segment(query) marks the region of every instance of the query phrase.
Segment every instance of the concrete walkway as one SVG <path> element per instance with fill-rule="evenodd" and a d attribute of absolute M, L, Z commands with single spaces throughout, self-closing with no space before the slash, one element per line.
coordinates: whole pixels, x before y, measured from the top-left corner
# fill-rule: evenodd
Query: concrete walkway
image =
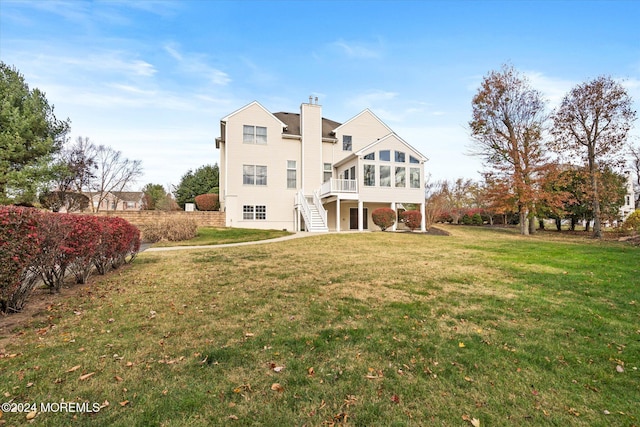
<path fill-rule="evenodd" d="M 254 241 L 213 245 L 187 246 L 181 246 L 148 248 L 143 252 L 156 252 L 182 250 L 203 249 L 208 249 L 229 247 L 251 245 L 263 244 L 283 241 L 323 234 L 327 233 L 295 232 L 297 233 L 281 237 L 270 239 Z"/>

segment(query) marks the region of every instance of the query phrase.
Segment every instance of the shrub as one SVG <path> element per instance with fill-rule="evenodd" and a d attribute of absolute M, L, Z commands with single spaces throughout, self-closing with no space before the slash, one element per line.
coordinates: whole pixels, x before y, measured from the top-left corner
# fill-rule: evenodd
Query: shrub
<path fill-rule="evenodd" d="M 631 231 L 640 232 L 640 209 L 636 210 L 627 217 L 622 226 L 623 230 Z"/>
<path fill-rule="evenodd" d="M 102 275 L 111 267 L 116 268 L 135 257 L 140 248 L 140 231 L 122 218 L 112 217 L 101 217 L 43 212 L 37 210 L 14 207 L 0 207 L 0 312 L 21 311 L 29 295 L 40 279 L 53 291 L 59 291 L 68 270 L 74 274 L 78 282 L 84 283 L 89 276 L 93 264 Z"/>
<path fill-rule="evenodd" d="M 197 236 L 197 222 L 190 218 L 181 218 L 183 219 L 164 220 L 142 226 L 142 235 L 144 240 L 150 243 L 154 243 L 162 240 L 175 241 L 189 240 Z"/>
<path fill-rule="evenodd" d="M 461 220 L 462 224 L 465 225 L 471 225 L 472 223 L 472 217 L 469 215 L 465 213 L 462 217 Z"/>
<path fill-rule="evenodd" d="M 218 194 L 203 194 L 195 197 L 195 202 L 198 210 L 203 211 L 210 211 L 219 210 L 219 198 Z"/>
<path fill-rule="evenodd" d="M 36 209 L 7 206 L 0 206 L 0 312 L 4 313 L 21 311 L 28 297 L 39 278 L 37 272 L 32 269 L 32 261 L 39 252 L 42 240 L 37 231 L 37 226 L 41 213 Z"/>
<path fill-rule="evenodd" d="M 375 209 L 372 213 L 372 217 L 374 224 L 380 227 L 383 232 L 388 228 L 393 226 L 396 221 L 396 212 L 390 208 L 384 207 Z"/>
<path fill-rule="evenodd" d="M 474 225 L 482 225 L 483 223 L 483 219 L 480 213 L 474 213 L 471 218 L 471 223 Z"/>
<path fill-rule="evenodd" d="M 413 231 L 421 226 L 422 216 L 420 212 L 416 210 L 409 210 L 402 212 L 401 217 L 402 222 L 412 231 Z"/>

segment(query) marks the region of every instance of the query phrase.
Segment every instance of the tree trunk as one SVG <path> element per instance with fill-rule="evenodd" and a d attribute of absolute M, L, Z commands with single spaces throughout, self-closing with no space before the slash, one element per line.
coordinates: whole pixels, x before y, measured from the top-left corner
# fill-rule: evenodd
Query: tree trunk
<path fill-rule="evenodd" d="M 525 210 L 521 210 L 519 216 L 520 234 L 523 235 L 529 235 L 529 229 L 527 220 L 528 212 Z"/>
<path fill-rule="evenodd" d="M 562 230 L 562 222 L 561 218 L 556 218 L 555 221 L 556 227 L 559 232 Z"/>
<path fill-rule="evenodd" d="M 588 158 L 590 175 L 593 194 L 593 212 L 594 216 L 593 237 L 597 239 L 602 239 L 601 223 L 600 216 L 601 216 L 599 198 L 598 184 L 597 169 L 595 159 L 595 143 L 592 142 L 589 146 Z"/>
<path fill-rule="evenodd" d="M 535 234 L 536 230 L 535 223 L 536 225 L 536 218 L 534 217 L 530 217 L 528 220 L 528 228 L 529 234 Z"/>
<path fill-rule="evenodd" d="M 538 221 L 538 225 L 540 230 L 545 230 L 545 224 L 543 219 L 539 219 Z"/>

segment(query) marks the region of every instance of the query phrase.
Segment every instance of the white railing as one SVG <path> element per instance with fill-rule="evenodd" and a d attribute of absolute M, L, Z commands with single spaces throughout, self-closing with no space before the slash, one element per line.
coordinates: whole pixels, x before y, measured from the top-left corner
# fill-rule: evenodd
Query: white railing
<path fill-rule="evenodd" d="M 312 216 L 307 200 L 302 191 L 299 191 L 296 195 L 296 204 L 301 210 L 307 229 L 310 224 L 311 218 Z"/>
<path fill-rule="evenodd" d="M 319 193 L 316 189 L 313 194 L 313 200 L 317 210 L 320 214 L 323 221 L 323 226 L 327 227 L 327 212 L 324 208 L 322 204 L 322 202 L 319 195 Z"/>
<path fill-rule="evenodd" d="M 320 194 L 322 197 L 328 194 L 337 193 L 357 193 L 357 180 L 345 179 L 335 179 L 331 178 L 323 183 L 321 187 Z"/>

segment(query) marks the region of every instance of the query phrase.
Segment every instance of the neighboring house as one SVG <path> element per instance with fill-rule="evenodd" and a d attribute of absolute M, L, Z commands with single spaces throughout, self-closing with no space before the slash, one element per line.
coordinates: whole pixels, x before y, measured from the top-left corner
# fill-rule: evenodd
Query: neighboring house
<path fill-rule="evenodd" d="M 257 102 L 253 102 L 221 119 L 221 136 L 216 139 L 216 146 L 220 151 L 220 209 L 226 213 L 226 225 L 230 227 L 319 231 L 366 230 L 375 228 L 371 216 L 373 210 L 379 207 L 390 207 L 395 210 L 404 209 L 408 204 L 415 205 L 422 213 L 422 230 L 425 230 L 424 214 L 425 202 L 424 184 L 425 180 L 424 164 L 428 159 L 397 135 L 382 121 L 367 109 L 342 124 L 322 117 L 322 107 L 310 97 L 309 102 L 301 105 L 299 114 L 282 112 L 272 113 Z"/>
<path fill-rule="evenodd" d="M 137 211 L 142 209 L 143 192 L 112 191 L 114 192 L 108 192 L 101 201 L 100 193 L 92 192 L 88 192 L 84 193 L 90 198 L 90 205 L 88 209 L 95 212 L 98 211 Z"/>
<path fill-rule="evenodd" d="M 627 188 L 627 193 L 625 197 L 624 205 L 620 209 L 620 216 L 624 221 L 629 215 L 635 211 L 635 196 L 633 179 L 631 171 L 625 171 L 627 182 L 626 186 Z"/>

